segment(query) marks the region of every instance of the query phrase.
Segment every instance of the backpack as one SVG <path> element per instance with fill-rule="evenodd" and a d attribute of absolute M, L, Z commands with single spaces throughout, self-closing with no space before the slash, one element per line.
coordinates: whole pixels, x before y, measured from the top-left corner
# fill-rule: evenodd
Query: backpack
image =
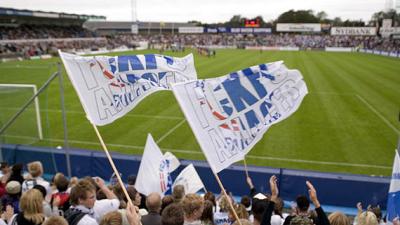
<path fill-rule="evenodd" d="M 297 215 L 290 220 L 290 225 L 312 225 L 314 224 L 312 220 L 307 216 L 299 215 Z"/>
<path fill-rule="evenodd" d="M 67 221 L 69 225 L 77 225 L 82 218 L 87 214 L 79 210 L 72 208 L 71 208 L 64 212 L 64 217 Z"/>

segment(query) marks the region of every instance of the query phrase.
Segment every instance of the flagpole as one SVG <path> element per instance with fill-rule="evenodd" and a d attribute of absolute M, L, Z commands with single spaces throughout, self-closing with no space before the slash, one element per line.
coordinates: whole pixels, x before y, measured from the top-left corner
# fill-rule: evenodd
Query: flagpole
<path fill-rule="evenodd" d="M 220 179 L 219 180 L 219 176 L 213 171 L 214 176 L 215 176 L 218 183 L 223 193 L 227 199 L 229 203 L 229 205 L 234 215 L 234 216 L 238 222 L 240 224 L 238 225 L 242 225 L 242 224 L 234 208 L 230 198 L 227 194 Z"/>
<path fill-rule="evenodd" d="M 123 182 L 117 169 L 113 161 L 105 144 L 102 138 L 96 125 L 92 123 L 92 125 L 101 144 L 105 152 L 111 166 L 114 172 L 114 173 L 117 177 L 117 179 L 128 201 L 133 207 L 134 205 L 131 200 Z"/>
<path fill-rule="evenodd" d="M 203 189 L 205 192 L 206 194 L 208 192 L 204 185 L 203 184 Z"/>
<path fill-rule="evenodd" d="M 246 177 L 249 177 L 247 165 L 246 160 L 244 155 L 243 162 L 244 160 L 244 165 L 245 169 Z"/>

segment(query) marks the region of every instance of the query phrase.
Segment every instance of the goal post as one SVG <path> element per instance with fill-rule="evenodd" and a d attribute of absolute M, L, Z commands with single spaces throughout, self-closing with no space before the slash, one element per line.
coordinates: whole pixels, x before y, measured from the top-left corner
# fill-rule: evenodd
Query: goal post
<path fill-rule="evenodd" d="M 33 84 L 0 84 L 0 94 L 2 94 L 2 92 L 9 92 L 13 89 L 15 90 L 19 88 L 28 89 L 32 90 L 31 94 L 26 97 L 29 97 L 22 100 L 26 102 L 30 99 L 29 98 L 37 94 L 37 86 Z M 43 138 L 42 126 L 41 119 L 40 110 L 39 99 L 38 97 L 39 96 L 35 97 L 33 107 L 34 105 L 34 110 L 35 114 L 38 137 L 41 141 Z M 2 105 L 0 105 L 0 107 L 5 107 Z M 9 99 L 10 102 L 13 99 Z M 21 106 L 23 105 L 22 103 Z"/>

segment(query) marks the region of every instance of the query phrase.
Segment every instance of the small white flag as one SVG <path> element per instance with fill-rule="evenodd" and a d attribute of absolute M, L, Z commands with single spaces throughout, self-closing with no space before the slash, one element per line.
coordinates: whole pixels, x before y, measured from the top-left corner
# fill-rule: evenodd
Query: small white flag
<path fill-rule="evenodd" d="M 173 187 L 177 185 L 183 185 L 185 189 L 185 194 L 191 193 L 195 193 L 204 188 L 204 185 L 202 181 L 194 167 L 193 164 L 189 164 L 185 169 L 183 169 L 174 182 Z"/>
<path fill-rule="evenodd" d="M 176 157 L 176 156 L 169 152 L 167 152 L 164 154 L 164 158 L 169 164 L 169 169 L 170 169 L 169 171 L 170 173 L 174 171 L 180 166 L 180 162 L 179 161 Z"/>
<path fill-rule="evenodd" d="M 169 160 L 166 159 L 150 134 L 148 135 L 145 148 L 139 168 L 135 185 L 135 188 L 141 193 L 145 195 L 149 195 L 150 193 L 155 192 L 159 193 L 162 195 L 171 188 L 172 184 L 172 180 L 170 174 L 170 165 Z M 175 157 L 170 153 L 172 156 Z"/>

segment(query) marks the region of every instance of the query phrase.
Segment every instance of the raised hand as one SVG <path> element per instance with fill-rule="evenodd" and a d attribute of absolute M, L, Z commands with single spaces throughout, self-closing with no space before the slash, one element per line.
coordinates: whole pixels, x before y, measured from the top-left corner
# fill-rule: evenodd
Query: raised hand
<path fill-rule="evenodd" d="M 130 225 L 138 225 L 142 224 L 140 223 L 141 217 L 140 219 L 139 209 L 131 204 L 129 202 L 126 209 L 126 213 L 127 219 Z"/>
<path fill-rule="evenodd" d="M 272 176 L 271 176 L 269 181 L 271 192 L 271 201 L 277 202 L 276 201 L 276 200 L 278 196 L 279 192 L 277 184 L 277 179 L 275 175 L 274 175 Z"/>
<path fill-rule="evenodd" d="M 315 208 L 319 208 L 320 206 L 320 204 L 317 197 L 317 193 L 315 188 L 314 187 L 311 183 L 310 181 L 306 181 L 306 184 L 309 190 L 308 189 L 309 195 L 309 196 L 315 207 Z"/>

